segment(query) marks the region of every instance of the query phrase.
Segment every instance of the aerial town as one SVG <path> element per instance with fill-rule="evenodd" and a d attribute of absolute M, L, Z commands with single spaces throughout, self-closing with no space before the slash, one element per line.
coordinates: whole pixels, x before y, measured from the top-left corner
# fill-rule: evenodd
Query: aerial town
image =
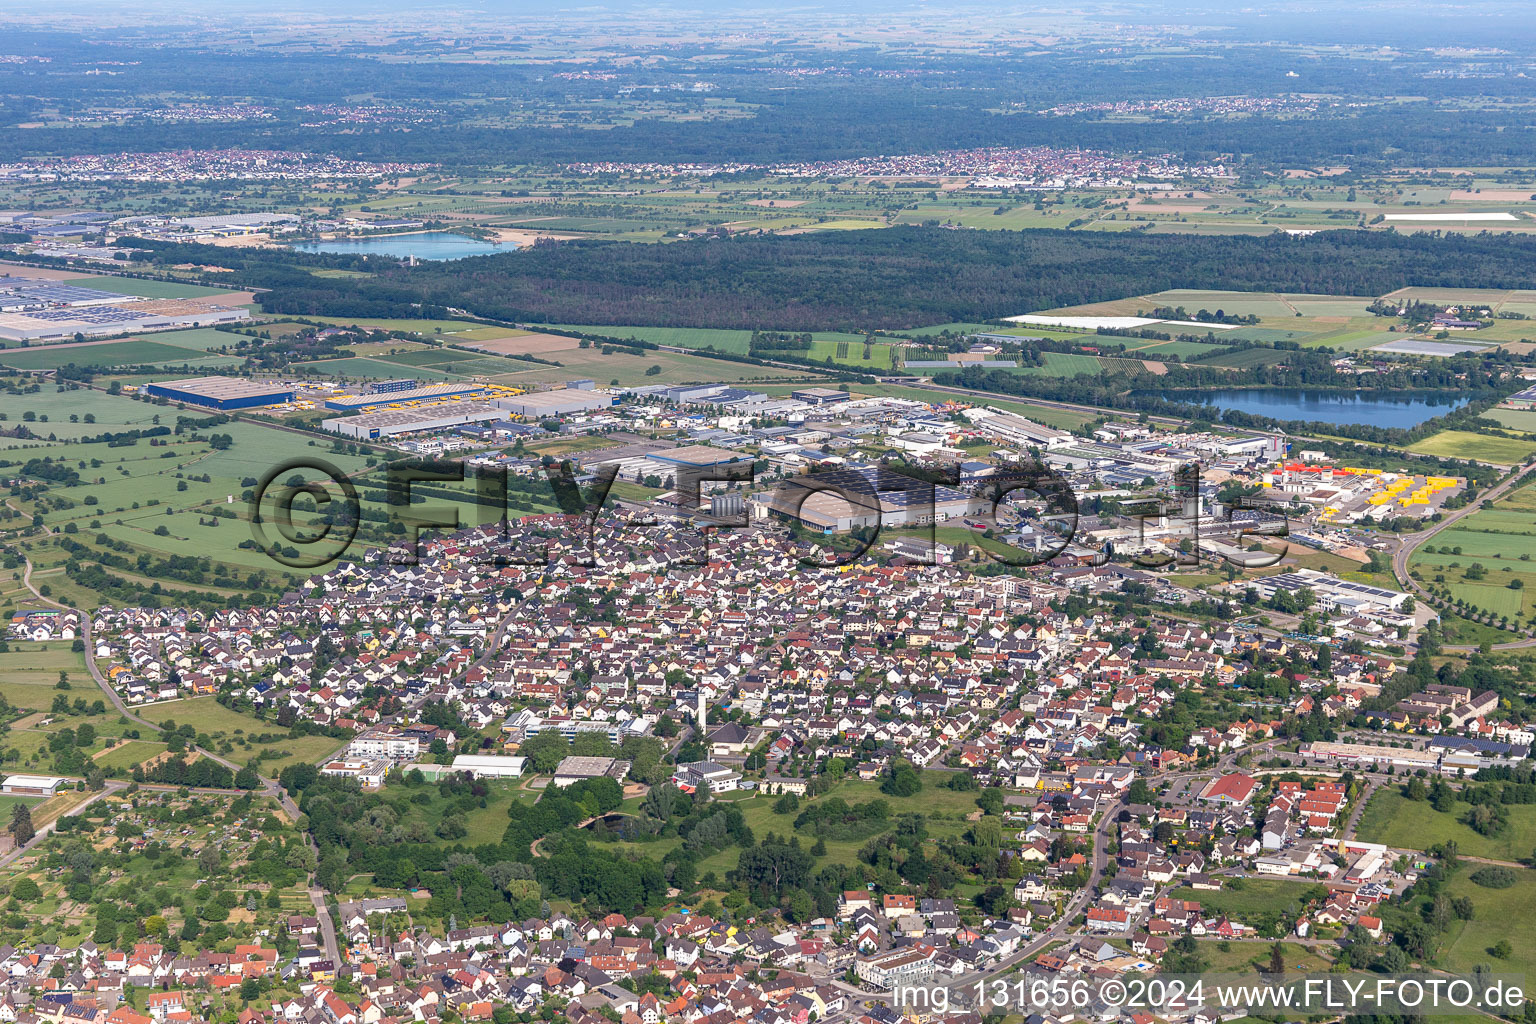
<path fill-rule="evenodd" d="M 1522 10 L 1490 0 L 1330 9 L 1091 2 L 1069 12 L 1009 3 L 596 4 L 93 3 L 61 11 L 19 4 L 0 16 L 0 1024 L 1423 1024 L 1536 1024 L 1536 646 L 1536 138 L 1528 128 L 1536 55 Z"/>

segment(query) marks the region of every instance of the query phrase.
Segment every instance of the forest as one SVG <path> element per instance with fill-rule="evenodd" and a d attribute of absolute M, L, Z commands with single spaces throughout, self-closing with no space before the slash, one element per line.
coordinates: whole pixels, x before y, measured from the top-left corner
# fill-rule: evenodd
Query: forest
<path fill-rule="evenodd" d="M 1262 237 L 1056 231 L 964 231 L 914 226 L 865 231 L 707 239 L 667 244 L 577 242 L 535 246 L 524 251 L 385 270 L 372 278 L 316 277 L 299 268 L 339 264 L 282 252 L 139 241 L 160 265 L 215 262 L 232 266 L 245 284 L 272 289 L 260 298 L 268 312 L 305 316 L 434 316 L 459 306 L 483 317 L 512 321 L 813 331 L 899 329 L 964 320 L 975 321 L 1172 289 L 1220 289 L 1376 296 L 1408 285 L 1508 289 L 1527 286 L 1536 240 L 1520 235 L 1447 235 L 1336 231 L 1300 238 L 1278 233 Z"/>

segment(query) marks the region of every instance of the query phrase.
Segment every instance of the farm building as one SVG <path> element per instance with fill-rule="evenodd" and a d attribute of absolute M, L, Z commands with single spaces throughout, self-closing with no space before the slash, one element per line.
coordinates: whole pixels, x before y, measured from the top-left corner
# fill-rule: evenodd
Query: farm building
<path fill-rule="evenodd" d="M 61 777 L 16 774 L 7 777 L 0 785 L 0 791 L 6 795 L 27 796 L 54 796 L 63 787 L 72 781 Z"/>

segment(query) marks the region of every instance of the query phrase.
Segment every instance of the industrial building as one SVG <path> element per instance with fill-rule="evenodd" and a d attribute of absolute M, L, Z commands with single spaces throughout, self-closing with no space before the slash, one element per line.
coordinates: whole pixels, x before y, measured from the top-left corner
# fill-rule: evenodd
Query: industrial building
<path fill-rule="evenodd" d="M 250 317 L 246 310 L 200 305 L 193 311 L 170 313 L 123 305 L 88 305 L 82 306 L 45 308 L 19 312 L 0 313 L 0 339 L 11 341 L 42 341 L 72 339 L 77 335 L 90 336 L 111 335 L 238 322 Z"/>
<path fill-rule="evenodd" d="M 371 383 L 369 387 L 370 392 L 374 394 L 385 394 L 396 393 L 416 389 L 419 384 L 417 379 L 406 378 Z"/>
<path fill-rule="evenodd" d="M 497 400 L 496 404 L 505 412 L 533 419 L 558 416 L 608 408 L 615 404 L 611 394 L 580 388 L 566 388 L 552 391 L 535 392 Z"/>
<path fill-rule="evenodd" d="M 145 386 L 149 395 L 225 411 L 241 409 L 266 407 L 291 402 L 296 394 L 293 388 L 279 383 L 265 383 L 246 379 L 219 376 L 150 383 Z"/>
<path fill-rule="evenodd" d="M 326 419 L 321 422 L 322 429 L 356 439 L 369 440 L 393 435 L 448 428 L 470 423 L 501 419 L 504 415 L 502 410 L 486 403 L 468 403 L 382 411 Z"/>
<path fill-rule="evenodd" d="M 524 773 L 528 758 L 521 756 L 481 755 L 456 755 L 452 763 L 452 769 L 457 772 L 466 772 L 476 779 L 495 778 L 518 778 Z"/>
<path fill-rule="evenodd" d="M 552 782 L 554 786 L 561 788 L 586 780 L 606 777 L 621 781 L 629 769 L 631 762 L 610 757 L 570 755 L 564 758 L 557 767 Z"/>
<path fill-rule="evenodd" d="M 1317 571 L 1303 568 L 1290 572 L 1254 579 L 1247 584 L 1257 591 L 1261 599 L 1270 600 L 1279 592 L 1284 591 L 1294 594 L 1302 590 L 1310 590 L 1314 596 L 1318 609 L 1324 612 L 1385 610 L 1396 611 L 1410 598 L 1408 594 L 1346 580 L 1341 580 Z"/>
<path fill-rule="evenodd" d="M 647 458 L 657 463 L 673 467 L 709 468 L 750 460 L 739 453 L 706 445 L 690 445 L 676 448 L 659 450 L 648 453 Z"/>
<path fill-rule="evenodd" d="M 84 287 L 48 280 L 13 277 L 0 277 L 0 312 L 15 312 L 63 306 L 76 308 L 116 304 L 130 297 L 122 293 Z"/>
<path fill-rule="evenodd" d="M 443 383 L 393 391 L 386 394 L 337 395 L 325 400 L 325 408 L 340 411 L 355 411 L 377 406 L 415 401 L 435 401 L 452 398 L 483 397 L 498 389 L 483 384 Z"/>
<path fill-rule="evenodd" d="M 882 526 L 903 527 L 927 525 L 974 513 L 984 505 L 983 501 L 962 491 L 871 467 L 852 467 L 787 479 L 768 496 L 755 499 L 757 515 L 798 522 L 801 526 L 827 535 Z"/>
<path fill-rule="evenodd" d="M 710 515 L 716 517 L 729 517 L 742 515 L 745 509 L 743 496 L 738 491 L 710 496 Z"/>
<path fill-rule="evenodd" d="M 1070 444 L 1077 439 L 1070 432 L 1039 424 L 1017 415 L 989 410 L 967 410 L 967 417 L 973 420 L 979 431 L 1003 442 L 1028 447 L 1038 447 L 1053 448 Z"/>
<path fill-rule="evenodd" d="M 820 387 L 813 387 L 791 391 L 791 397 L 799 401 L 814 405 L 832 404 L 850 400 L 850 394 L 846 391 Z"/>
<path fill-rule="evenodd" d="M 1299 752 L 1306 759 L 1317 762 L 1331 762 L 1354 766 L 1390 767 L 1413 770 L 1418 769 L 1435 770 L 1440 766 L 1441 752 L 1433 749 L 1422 749 L 1341 742 L 1317 741 L 1302 744 Z"/>

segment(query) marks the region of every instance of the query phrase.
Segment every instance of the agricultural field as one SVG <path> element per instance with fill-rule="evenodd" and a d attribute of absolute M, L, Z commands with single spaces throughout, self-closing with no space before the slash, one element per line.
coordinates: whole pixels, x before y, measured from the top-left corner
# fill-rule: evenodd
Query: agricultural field
<path fill-rule="evenodd" d="M 1536 846 L 1536 805 L 1508 805 L 1509 824 L 1502 835 L 1490 838 L 1475 831 L 1461 821 L 1471 805 L 1458 801 L 1450 813 L 1439 813 L 1426 801 L 1412 801 L 1403 796 L 1399 786 L 1389 785 L 1378 789 L 1368 803 L 1360 821 L 1357 834 L 1362 841 L 1383 843 L 1394 848 L 1424 850 L 1447 841 L 1455 841 L 1460 855 L 1498 860 L 1515 861 L 1528 857 Z"/>
<path fill-rule="evenodd" d="M 453 335 L 459 333 L 485 330 L 486 325 L 469 321 L 451 320 L 388 318 L 357 318 L 318 316 L 310 318 L 316 322 L 341 327 L 358 327 L 368 330 L 395 331 L 419 334 L 424 336 Z"/>
<path fill-rule="evenodd" d="M 1192 341 L 1179 340 L 1167 342 L 1143 339 L 1127 339 L 1125 355 L 1148 359 L 1162 359 L 1173 355 L 1185 361 L 1205 360 L 1226 353 L 1228 349 L 1221 346 Z"/>
<path fill-rule="evenodd" d="M 1524 440 L 1480 435 L 1465 431 L 1445 430 L 1409 445 L 1408 450 L 1434 456 L 1469 459 L 1492 464 L 1509 466 L 1522 463 L 1536 453 L 1536 439 Z"/>
<path fill-rule="evenodd" d="M 62 641 L 41 644 L 12 641 L 8 651 L 0 652 L 0 694 L 9 709 L 0 721 L 0 760 L 8 769 L 80 777 L 97 754 L 116 744 L 121 737 L 133 738 L 137 730 L 113 710 L 86 670 L 83 653 L 71 651 L 69 643 Z M 111 765 L 94 762 L 104 772 L 112 775 Z"/>
<path fill-rule="evenodd" d="M 1034 376 L 1071 377 L 1079 375 L 1097 376 L 1105 370 L 1106 362 L 1099 357 L 1090 355 L 1050 352 L 1041 353 L 1043 366 L 1023 366 L 1009 372 Z"/>
<path fill-rule="evenodd" d="M 620 385 L 703 383 L 749 384 L 762 381 L 821 380 L 814 371 L 780 369 L 664 351 L 646 351 L 638 356 L 616 351 L 604 354 L 600 348 L 561 351 L 548 357 L 562 365 L 552 367 L 507 360 L 509 370 L 488 378 L 493 382 L 516 386 L 555 382 L 584 377 L 595 380 L 601 387 L 616 381 Z"/>
<path fill-rule="evenodd" d="M 202 373 L 216 372 L 216 368 L 237 365 L 242 362 L 242 357 L 212 354 L 204 350 L 144 339 L 112 342 L 85 343 L 0 350 L 0 364 L 17 370 L 50 370 L 69 365 L 107 369 L 125 366 L 155 365 L 165 367 L 187 366 Z"/>
<path fill-rule="evenodd" d="M 1495 408 L 1483 414 L 1484 418 L 1494 420 L 1510 430 L 1532 434 L 1536 434 L 1536 410 L 1518 410 Z"/>
<path fill-rule="evenodd" d="M 1536 485 L 1529 485 L 1503 497 L 1491 509 L 1479 509 L 1418 547 L 1412 555 L 1409 569 L 1427 584 L 1449 586 L 1454 597 L 1500 616 L 1529 618 L 1536 613 Z"/>
<path fill-rule="evenodd" d="M 231 294 L 231 290 L 175 281 L 153 280 L 110 275 L 66 278 L 62 283 L 81 287 L 98 289 L 150 299 L 185 298 L 204 298 Z"/>
<path fill-rule="evenodd" d="M 15 708 L 33 711 L 46 711 L 59 692 L 69 696 L 84 695 L 95 687 L 86 670 L 82 653 L 72 651 L 70 641 L 43 643 L 12 642 L 12 650 L 0 652 L 0 698 Z M 73 684 L 81 684 L 78 692 L 56 690 L 61 673 L 66 673 Z M 27 607 L 39 607 L 34 599 L 22 603 Z"/>
<path fill-rule="evenodd" d="M 619 327 L 604 325 L 580 326 L 574 325 L 554 325 L 559 329 L 605 336 L 625 340 L 632 338 L 638 341 L 689 348 L 713 348 L 718 351 L 746 355 L 752 332 L 743 330 L 721 330 L 698 328 L 640 327 L 630 326 Z"/>
<path fill-rule="evenodd" d="M 1193 335 L 1211 347 L 1205 359 L 1197 352 L 1181 353 L 1186 360 L 1197 359 L 1206 365 L 1243 368 L 1284 362 L 1286 353 L 1267 348 L 1227 352 L 1224 343 L 1247 341 L 1267 345 L 1292 341 L 1303 347 L 1353 353 L 1416 338 L 1400 321 L 1371 314 L 1367 308 L 1377 297 L 1221 291 L 1173 290 L 1045 311 L 1049 315 L 1089 317 L 1126 316 L 1153 317 L 1155 309 L 1183 309 L 1187 320 L 1198 316 L 1200 311 L 1260 319 L 1257 324 L 1194 326 L 1151 324 L 1148 329 L 1180 336 L 1174 343 L 1185 343 Z M 1536 335 L 1536 326 L 1521 320 L 1499 320 L 1491 326 L 1455 340 L 1476 345 L 1505 345 L 1514 353 L 1526 352 L 1526 341 Z M 1395 299 L 1434 296 L 1445 302 L 1461 293 L 1453 289 L 1405 289 L 1392 295 Z M 1506 296 L 1528 297 L 1531 293 L 1470 291 L 1498 310 Z M 1155 359 L 1156 349 L 1148 346 L 1136 354 Z M 1136 339 L 1124 339 L 1129 346 L 1137 347 Z M 1087 340 L 1080 333 L 1075 340 Z"/>
<path fill-rule="evenodd" d="M 1238 368 L 1250 368 L 1258 366 L 1272 365 L 1284 362 L 1286 357 L 1284 352 L 1268 348 L 1252 348 L 1223 352 L 1198 361 L 1204 365 Z"/>

